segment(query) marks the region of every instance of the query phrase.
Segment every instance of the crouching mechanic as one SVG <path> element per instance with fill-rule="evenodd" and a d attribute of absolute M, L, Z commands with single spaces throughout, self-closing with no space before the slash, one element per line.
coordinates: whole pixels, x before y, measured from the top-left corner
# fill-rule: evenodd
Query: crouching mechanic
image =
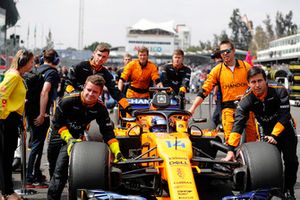
<path fill-rule="evenodd" d="M 231 160 L 235 160 L 233 149 L 239 145 L 240 138 L 246 122 L 250 111 L 253 111 L 257 120 L 262 127 L 265 137 L 264 139 L 269 143 L 276 145 L 279 150 L 283 155 L 285 169 L 284 173 L 285 179 L 285 191 L 287 199 L 295 199 L 294 192 L 294 187 L 297 178 L 298 162 L 298 158 L 296 154 L 297 146 L 297 137 L 295 131 L 295 124 L 290 112 L 290 108 L 288 92 L 282 85 L 267 83 L 266 80 L 266 75 L 263 69 L 257 67 L 253 67 L 248 72 L 247 78 L 250 89 L 240 101 L 235 113 L 235 118 L 233 128 L 228 141 L 228 144 L 231 149 L 223 160 L 227 161 Z"/>
<path fill-rule="evenodd" d="M 107 110 L 103 103 L 98 101 L 98 98 L 102 91 L 105 81 L 100 75 L 92 75 L 87 78 L 82 93 L 74 93 L 67 95 L 60 101 L 55 113 L 53 121 L 53 127 L 60 136 L 64 144 L 61 148 L 57 160 L 54 172 L 50 182 L 47 196 L 49 200 L 59 200 L 60 198 L 68 177 L 68 164 L 72 146 L 77 142 L 81 142 L 87 125 L 93 120 L 96 119 L 97 124 L 98 124 L 104 140 L 109 146 L 115 157 L 114 162 L 125 161 L 125 159 L 120 151 L 119 144 L 114 134 L 112 124 Z"/>

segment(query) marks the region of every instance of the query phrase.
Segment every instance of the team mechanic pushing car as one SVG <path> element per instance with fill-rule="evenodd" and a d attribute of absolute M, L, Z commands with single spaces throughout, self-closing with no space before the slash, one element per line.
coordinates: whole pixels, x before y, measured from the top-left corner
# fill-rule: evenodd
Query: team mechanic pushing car
<path fill-rule="evenodd" d="M 126 65 L 121 75 L 121 77 L 118 83 L 118 87 L 120 91 L 122 91 L 124 86 L 124 82 L 128 81 L 130 78 L 131 82 L 130 85 L 127 91 L 126 96 L 128 98 L 149 98 L 150 96 L 149 90 L 150 84 L 151 79 L 157 87 L 158 87 L 162 86 L 159 75 L 157 66 L 155 64 L 148 60 L 149 50 L 145 47 L 141 47 L 138 51 L 138 59 L 132 61 Z"/>
<path fill-rule="evenodd" d="M 131 115 L 131 108 L 128 102 L 124 97 L 122 93 L 118 88 L 111 73 L 109 71 L 104 65 L 108 59 L 110 51 L 109 47 L 103 44 L 99 44 L 94 51 L 91 60 L 81 62 L 72 68 L 70 70 L 68 84 L 65 90 L 69 93 L 75 90 L 81 91 L 85 82 L 87 77 L 91 75 L 96 74 L 101 75 L 105 80 L 105 84 L 110 94 L 119 104 L 127 112 Z"/>
<path fill-rule="evenodd" d="M 234 120 L 234 114 L 236 107 L 236 101 L 244 94 L 248 87 L 247 78 L 247 73 L 250 68 L 249 64 L 240 60 L 236 60 L 234 57 L 235 50 L 234 46 L 232 42 L 228 40 L 223 40 L 219 46 L 221 55 L 223 62 L 215 66 L 208 75 L 207 79 L 204 83 L 193 104 L 189 110 L 192 113 L 194 113 L 196 109 L 210 93 L 217 84 L 220 88 L 221 94 L 222 120 L 222 126 L 223 124 L 225 142 L 227 143 L 233 124 Z M 248 125 L 246 129 L 246 141 L 255 141 L 257 137 L 256 130 L 253 113 L 252 113 L 248 122 Z"/>
<path fill-rule="evenodd" d="M 56 110 L 53 122 L 53 128 L 63 141 L 63 145 L 60 150 L 53 175 L 50 182 L 48 193 L 48 200 L 59 200 L 68 177 L 68 163 L 71 150 L 74 143 L 82 141 L 82 138 L 87 125 L 93 120 L 95 119 L 98 124 L 104 140 L 109 146 L 115 157 L 115 162 L 124 161 L 124 158 L 120 151 L 119 144 L 114 134 L 112 124 L 106 107 L 98 99 L 102 92 L 105 81 L 100 75 L 93 75 L 88 77 L 81 93 L 72 93 L 64 97 L 60 102 Z"/>
<path fill-rule="evenodd" d="M 184 52 L 180 49 L 176 49 L 173 53 L 172 59 L 172 63 L 170 63 L 166 64 L 161 67 L 161 74 L 162 72 L 161 79 L 162 83 L 164 87 L 171 87 L 175 94 L 184 97 L 189 87 L 190 78 L 191 74 L 191 69 L 183 64 L 184 56 Z M 184 108 L 184 104 L 182 101 L 181 107 L 182 109 Z"/>
<path fill-rule="evenodd" d="M 184 94 L 186 93 L 189 86 L 190 79 L 191 73 L 191 69 L 183 64 L 184 56 L 184 52 L 180 49 L 176 49 L 173 53 L 172 59 L 172 63 L 170 63 L 166 64 L 161 67 L 162 78 L 162 83 L 164 87 L 171 87 L 176 94 Z"/>
<path fill-rule="evenodd" d="M 245 95 L 240 102 L 236 110 L 233 128 L 229 138 L 228 144 L 231 149 L 223 160 L 227 161 L 231 160 L 235 160 L 233 149 L 239 145 L 241 134 L 249 115 L 250 111 L 254 112 L 256 118 L 262 127 L 264 134 L 266 135 L 264 139 L 269 143 L 275 144 L 282 153 L 285 167 L 285 190 L 287 199 L 295 199 L 294 192 L 294 187 L 297 178 L 298 162 L 298 158 L 296 154 L 297 142 L 297 137 L 295 131 L 295 124 L 290 113 L 290 108 L 288 92 L 282 85 L 266 83 L 266 75 L 263 69 L 254 66 L 248 73 L 247 79 L 249 83 L 250 89 Z"/>

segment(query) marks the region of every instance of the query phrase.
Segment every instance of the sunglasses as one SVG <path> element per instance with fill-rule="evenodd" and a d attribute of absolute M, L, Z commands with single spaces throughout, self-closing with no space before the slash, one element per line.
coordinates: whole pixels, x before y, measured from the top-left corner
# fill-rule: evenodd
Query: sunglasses
<path fill-rule="evenodd" d="M 220 54 L 224 54 L 224 53 L 228 54 L 231 53 L 232 50 L 230 48 L 228 49 L 222 50 L 221 49 Z"/>

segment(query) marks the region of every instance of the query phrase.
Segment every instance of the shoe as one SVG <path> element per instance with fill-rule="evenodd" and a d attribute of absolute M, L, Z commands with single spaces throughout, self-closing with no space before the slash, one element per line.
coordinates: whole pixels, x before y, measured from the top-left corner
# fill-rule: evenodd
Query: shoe
<path fill-rule="evenodd" d="M 47 184 L 44 182 L 34 182 L 33 184 L 34 188 L 39 189 L 41 189 L 48 188 L 48 184 Z"/>
<path fill-rule="evenodd" d="M 37 176 L 36 176 L 34 180 L 36 180 L 33 182 L 43 182 L 47 181 L 46 176 L 42 174 Z"/>
<path fill-rule="evenodd" d="M 294 195 L 294 191 L 292 188 L 291 190 L 287 190 L 287 192 L 285 192 L 285 200 L 296 200 L 295 193 Z"/>
<path fill-rule="evenodd" d="M 20 169 L 21 165 L 21 158 L 17 157 L 15 157 L 13 161 L 12 168 L 13 171 L 17 171 L 15 170 Z"/>

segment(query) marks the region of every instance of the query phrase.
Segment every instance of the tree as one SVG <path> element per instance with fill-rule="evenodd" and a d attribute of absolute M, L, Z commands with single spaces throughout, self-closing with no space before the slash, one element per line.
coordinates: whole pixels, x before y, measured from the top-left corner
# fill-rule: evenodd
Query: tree
<path fill-rule="evenodd" d="M 248 20 L 246 16 L 243 17 L 243 20 L 240 14 L 239 9 L 234 9 L 233 12 L 232 16 L 230 17 L 231 21 L 229 24 L 229 26 L 232 30 L 232 37 L 231 35 L 232 40 L 236 47 L 236 48 L 244 50 L 248 50 L 250 44 L 252 39 L 252 35 L 251 31 L 252 27 L 252 22 Z"/>
<path fill-rule="evenodd" d="M 201 50 L 199 46 L 191 46 L 187 48 L 186 51 L 189 52 L 195 52 L 203 50 L 202 49 Z"/>
<path fill-rule="evenodd" d="M 275 39 L 275 35 L 273 30 L 273 26 L 272 26 L 270 17 L 271 16 L 267 15 L 265 20 L 263 22 L 265 25 L 267 35 L 268 39 L 267 37 L 268 42 L 269 42 Z"/>
<path fill-rule="evenodd" d="M 52 37 L 52 33 L 50 29 L 49 28 L 48 36 L 46 38 L 46 45 L 44 49 L 50 49 L 54 48 L 54 43 Z"/>
<path fill-rule="evenodd" d="M 85 47 L 84 46 L 84 50 L 89 50 L 94 51 L 99 44 L 103 44 L 109 46 L 107 47 L 111 48 L 111 45 L 108 43 L 102 42 L 98 43 L 100 42 L 95 42 L 90 45 Z"/>
<path fill-rule="evenodd" d="M 251 45 L 251 50 L 254 51 L 260 50 L 268 48 L 269 44 L 268 40 L 268 36 L 267 34 L 261 26 L 257 26 L 255 30 L 254 39 L 252 44 Z"/>
<path fill-rule="evenodd" d="M 285 30 L 285 29 L 284 25 L 285 27 L 284 19 L 281 12 L 277 11 L 276 16 L 276 24 L 275 29 L 277 38 L 280 38 L 286 35 L 284 35 L 285 33 L 284 34 Z"/>
<path fill-rule="evenodd" d="M 229 38 L 229 37 L 226 32 L 227 31 L 223 30 L 220 35 L 219 37 L 219 41 L 222 41 L 230 39 Z"/>
<path fill-rule="evenodd" d="M 230 17 L 231 23 L 230 21 L 229 26 L 232 30 L 232 35 L 231 37 L 233 42 L 233 44 L 234 42 L 237 47 L 239 43 L 239 36 L 240 30 L 239 32 L 240 22 L 240 16 L 239 9 L 234 9 L 233 12 L 232 16 Z"/>
<path fill-rule="evenodd" d="M 289 12 L 285 17 L 284 23 L 285 27 L 284 25 L 285 29 L 285 33 L 287 36 L 292 35 L 297 33 L 297 29 L 298 29 L 297 25 L 292 22 L 293 13 L 294 12 L 290 11 Z"/>
<path fill-rule="evenodd" d="M 205 42 L 199 41 L 199 44 L 200 50 L 204 50 L 206 47 L 206 46 Z"/>
<path fill-rule="evenodd" d="M 217 34 L 213 34 L 213 43 L 212 44 L 214 48 L 217 47 L 218 47 L 219 43 L 219 36 Z"/>

